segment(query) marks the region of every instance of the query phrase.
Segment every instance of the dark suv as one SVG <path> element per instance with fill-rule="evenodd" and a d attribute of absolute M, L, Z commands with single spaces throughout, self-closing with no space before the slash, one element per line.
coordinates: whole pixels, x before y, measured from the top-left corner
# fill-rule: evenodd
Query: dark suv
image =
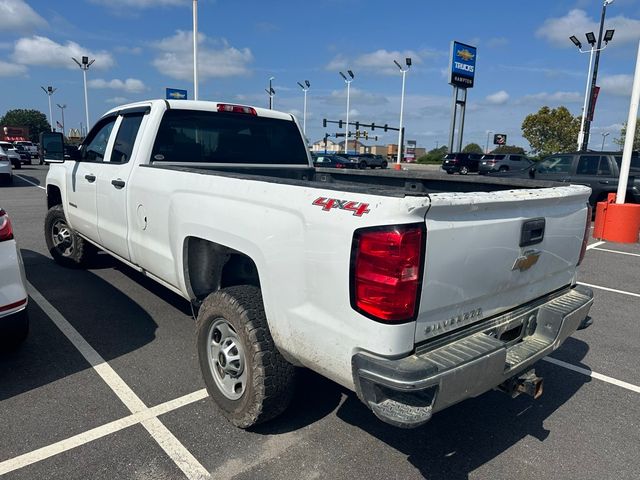
<path fill-rule="evenodd" d="M 479 174 L 484 174 L 496 172 L 502 172 L 512 170 L 520 170 L 532 166 L 533 162 L 524 155 L 508 153 L 506 154 L 487 154 L 482 156 L 479 166 Z"/>
<path fill-rule="evenodd" d="M 551 155 L 529 168 L 518 172 L 514 171 L 495 175 L 502 176 L 515 176 L 585 185 L 591 187 L 592 191 L 589 202 L 593 207 L 598 202 L 606 200 L 609 193 L 613 193 L 617 191 L 622 156 L 622 152 L 590 152 L 586 151 Z M 640 156 L 638 152 L 634 152 L 632 156 L 626 198 L 626 203 L 640 203 Z"/>
<path fill-rule="evenodd" d="M 452 153 L 445 155 L 442 166 L 442 167 L 448 174 L 452 174 L 458 171 L 461 175 L 465 175 L 470 172 L 478 172 L 479 164 L 482 154 L 468 153 Z"/>
<path fill-rule="evenodd" d="M 381 155 L 377 154 L 367 153 L 355 155 L 349 155 L 348 158 L 352 160 L 357 160 L 360 169 L 365 169 L 368 167 L 373 169 L 377 167 L 382 168 L 387 168 L 388 164 L 387 160 Z"/>

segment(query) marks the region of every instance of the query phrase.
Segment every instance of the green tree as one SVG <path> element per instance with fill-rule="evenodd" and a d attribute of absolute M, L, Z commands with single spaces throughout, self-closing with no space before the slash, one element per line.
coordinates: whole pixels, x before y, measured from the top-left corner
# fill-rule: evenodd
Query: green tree
<path fill-rule="evenodd" d="M 524 155 L 526 153 L 524 149 L 521 147 L 516 146 L 512 145 L 501 145 L 491 151 L 491 153 L 496 154 L 520 154 Z"/>
<path fill-rule="evenodd" d="M 542 156 L 554 153 L 573 151 L 576 149 L 578 135 L 580 127 L 580 117 L 572 115 L 566 107 L 562 106 L 551 110 L 548 106 L 543 106 L 537 113 L 533 114 L 527 115 L 522 124 L 522 135 L 530 144 L 534 152 Z"/>
<path fill-rule="evenodd" d="M 484 153 L 484 152 L 481 146 L 476 143 L 469 143 L 463 148 L 462 152 L 465 153 L 476 153 L 480 154 Z"/>
<path fill-rule="evenodd" d="M 431 150 L 427 153 L 417 159 L 417 162 L 425 164 L 432 163 L 441 163 L 444 157 L 448 153 L 448 149 L 446 145 Z"/>
<path fill-rule="evenodd" d="M 620 137 L 614 140 L 614 143 L 619 146 L 622 151 L 625 141 L 627 129 L 627 123 L 625 122 L 621 128 Z M 636 151 L 640 150 L 640 117 L 636 124 L 636 126 L 633 146 L 633 150 Z"/>
<path fill-rule="evenodd" d="M 39 136 L 42 131 L 50 131 L 51 127 L 45 114 L 37 110 L 29 109 L 14 109 L 6 112 L 5 115 L 0 118 L 0 128 L 5 126 L 22 127 L 28 127 L 30 140 L 35 143 L 39 142 Z"/>

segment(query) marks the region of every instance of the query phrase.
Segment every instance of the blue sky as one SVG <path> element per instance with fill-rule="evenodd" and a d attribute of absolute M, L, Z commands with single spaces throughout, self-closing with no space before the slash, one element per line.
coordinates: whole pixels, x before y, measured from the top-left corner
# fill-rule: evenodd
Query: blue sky
<path fill-rule="evenodd" d="M 352 0 L 317 0 L 312 2 L 199 0 L 200 99 L 230 101 L 266 107 L 268 78 L 274 76 L 275 108 L 301 116 L 304 96 L 296 81 L 310 80 L 307 129 L 311 142 L 323 137 L 322 118 L 344 119 L 346 112 L 346 87 L 337 71 L 351 69 L 356 77 L 351 86 L 351 120 L 397 125 L 399 121 L 401 74 L 392 62 L 410 56 L 414 62 L 407 76 L 405 104 L 406 137 L 429 149 L 447 142 L 452 94 L 447 77 L 448 57 L 451 39 L 478 46 L 475 87 L 469 91 L 464 141 L 484 145 L 488 131 L 508 134 L 510 143 L 529 147 L 521 136 L 520 126 L 525 116 L 544 106 L 566 105 L 577 116 L 581 111 L 589 56 L 579 54 L 567 37 L 573 34 L 584 40 L 584 32 L 597 31 L 602 2 L 598 0 L 551 0 L 531 2 L 459 0 L 455 2 Z M 164 97 L 165 87 L 186 88 L 192 95 L 191 0 L 0 0 L 0 86 L 0 114 L 12 108 L 34 108 L 48 114 L 47 98 L 39 86 L 57 87 L 53 100 L 66 105 L 65 126 L 77 128 L 85 116 L 81 73 L 70 57 L 85 54 L 97 59 L 89 72 L 89 103 L 91 123 L 114 105 L 143 99 Z M 615 37 L 601 57 L 598 83 L 602 88 L 593 125 L 591 148 L 600 148 L 603 132 L 610 132 L 604 147 L 611 146 L 628 114 L 630 91 L 640 30 L 640 0 L 617 0 L 608 7 L 606 27 L 616 29 Z M 390 132 L 374 143 L 395 143 L 398 137 Z M 54 120 L 60 120 L 60 109 L 54 108 Z"/>

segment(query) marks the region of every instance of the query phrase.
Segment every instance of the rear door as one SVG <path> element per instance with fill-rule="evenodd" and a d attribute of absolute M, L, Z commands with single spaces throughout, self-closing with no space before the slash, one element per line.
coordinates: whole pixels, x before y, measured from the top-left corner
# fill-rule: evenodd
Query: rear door
<path fill-rule="evenodd" d="M 134 163 L 132 159 L 137 154 L 139 133 L 143 121 L 146 117 L 146 110 L 126 113 L 119 117 L 114 128 L 115 138 L 109 161 L 103 164 L 97 176 L 97 221 L 100 243 L 103 247 L 129 261 L 131 257 L 128 245 L 128 215 L 127 210 L 128 182 Z"/>
<path fill-rule="evenodd" d="M 553 291 L 572 284 L 584 236 L 587 213 L 588 190 L 580 185 L 563 187 L 482 193 L 430 194 L 431 206 L 426 217 L 426 251 L 420 304 L 415 339 L 419 342 L 509 310 Z M 527 237 L 536 241 L 527 246 Z"/>
<path fill-rule="evenodd" d="M 575 156 L 568 154 L 560 154 L 547 157 L 536 166 L 535 177 L 537 179 L 554 181 L 567 182 L 572 172 L 575 171 L 573 165 Z"/>

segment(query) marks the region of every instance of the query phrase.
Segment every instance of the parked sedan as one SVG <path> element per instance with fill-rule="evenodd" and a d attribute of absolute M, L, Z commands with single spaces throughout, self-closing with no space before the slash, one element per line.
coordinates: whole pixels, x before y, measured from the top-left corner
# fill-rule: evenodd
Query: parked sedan
<path fill-rule="evenodd" d="M 9 158 L 12 164 L 15 169 L 20 169 L 22 164 L 21 160 L 20 155 L 11 143 L 2 141 L 4 142 L 0 142 L 0 146 Z"/>
<path fill-rule="evenodd" d="M 332 168 L 344 169 L 351 168 L 358 168 L 358 161 L 338 155 L 332 154 L 319 154 L 314 156 L 313 161 L 315 167 Z"/>
<path fill-rule="evenodd" d="M 22 164 L 29 164 L 29 166 L 32 162 L 31 159 L 31 155 L 27 149 L 22 145 L 18 144 L 14 144 L 14 148 L 18 153 L 20 157 L 20 160 Z"/>
<path fill-rule="evenodd" d="M 26 280 L 24 267 L 21 255 L 14 237 L 12 226 L 9 217 L 4 210 L 0 208 L 0 347 L 13 347 L 25 340 L 29 329 L 29 321 L 27 311 L 28 294 L 26 288 Z"/>
<path fill-rule="evenodd" d="M 13 179 L 13 175 L 11 162 L 6 152 L 0 146 L 0 180 L 4 183 L 12 183 Z"/>

